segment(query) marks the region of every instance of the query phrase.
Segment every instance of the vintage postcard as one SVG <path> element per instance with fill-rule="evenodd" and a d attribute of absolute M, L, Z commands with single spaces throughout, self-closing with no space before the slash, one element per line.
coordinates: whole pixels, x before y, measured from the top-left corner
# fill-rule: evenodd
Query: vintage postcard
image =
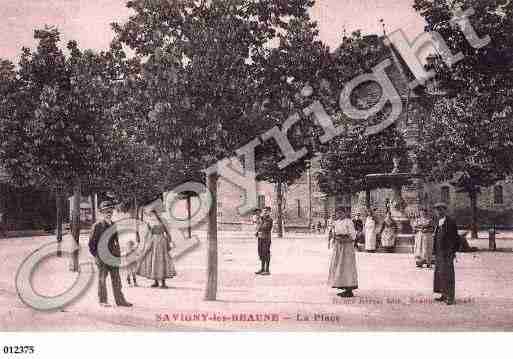
<path fill-rule="evenodd" d="M 259 332 L 510 332 L 513 328 L 513 2 L 505 0 L 88 0 L 3 0 L 0 5 L 0 305 L 0 332 L 202 332 L 206 331 Z M 34 347 L 2 343 L 4 354 L 30 354 Z"/>

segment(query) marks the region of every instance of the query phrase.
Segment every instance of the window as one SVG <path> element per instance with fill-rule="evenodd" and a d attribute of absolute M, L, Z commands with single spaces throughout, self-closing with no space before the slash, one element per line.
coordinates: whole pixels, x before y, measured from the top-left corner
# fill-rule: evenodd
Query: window
<path fill-rule="evenodd" d="M 266 202 L 265 195 L 259 195 L 258 198 L 258 208 L 262 209 L 266 206 Z"/>
<path fill-rule="evenodd" d="M 296 201 L 297 205 L 297 216 L 300 218 L 302 216 L 301 209 L 301 202 L 298 198 Z"/>
<path fill-rule="evenodd" d="M 503 204 L 503 187 L 500 185 L 494 187 L 494 204 Z"/>
<path fill-rule="evenodd" d="M 442 186 L 444 187 L 441 187 L 441 202 L 443 202 L 447 204 L 450 204 L 450 187 L 446 186 Z"/>

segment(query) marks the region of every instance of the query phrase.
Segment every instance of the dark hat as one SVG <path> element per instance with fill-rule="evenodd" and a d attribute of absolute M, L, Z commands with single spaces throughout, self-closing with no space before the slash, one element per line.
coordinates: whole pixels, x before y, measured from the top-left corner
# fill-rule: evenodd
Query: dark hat
<path fill-rule="evenodd" d="M 99 210 L 102 211 L 113 210 L 115 207 L 114 203 L 110 201 L 102 201 L 99 206 Z"/>
<path fill-rule="evenodd" d="M 432 207 L 436 209 L 437 208 L 443 208 L 447 209 L 448 207 L 446 203 L 442 202 L 438 202 Z"/>

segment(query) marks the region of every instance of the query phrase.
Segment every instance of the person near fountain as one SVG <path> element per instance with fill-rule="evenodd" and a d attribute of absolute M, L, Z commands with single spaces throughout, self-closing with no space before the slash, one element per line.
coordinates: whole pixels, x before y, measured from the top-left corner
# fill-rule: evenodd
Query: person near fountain
<path fill-rule="evenodd" d="M 420 208 L 419 213 L 419 217 L 414 221 L 415 239 L 414 254 L 417 268 L 422 268 L 425 263 L 427 268 L 431 268 L 432 261 L 433 241 L 433 224 L 432 220 L 428 214 L 427 208 Z"/>
<path fill-rule="evenodd" d="M 385 252 L 392 252 L 394 248 L 397 235 L 397 224 L 392 218 L 390 211 L 388 211 L 383 222 L 382 226 L 380 231 L 381 245 Z"/>
<path fill-rule="evenodd" d="M 364 242 L 364 236 L 363 232 L 364 226 L 363 221 L 362 221 L 360 212 L 358 212 L 357 214 L 356 212 L 356 217 L 353 221 L 354 227 L 355 225 L 356 234 L 356 238 L 354 244 L 354 246 L 357 250 L 358 246 L 359 241 L 360 242 Z"/>
<path fill-rule="evenodd" d="M 328 238 L 333 244 L 333 250 L 329 269 L 328 286 L 341 290 L 337 295 L 343 297 L 354 297 L 353 290 L 358 289 L 358 284 L 356 264 L 356 257 L 354 247 L 354 241 L 356 237 L 356 230 L 348 212 L 341 210 L 337 212 L 335 221 L 333 222 L 332 235 Z"/>
<path fill-rule="evenodd" d="M 371 252 L 371 253 L 376 251 L 376 222 L 374 213 L 371 208 L 370 210 L 369 208 L 364 228 L 365 234 L 365 249 L 367 252 Z"/>
<path fill-rule="evenodd" d="M 434 235 L 434 244 L 436 259 L 434 278 L 434 292 L 441 295 L 436 301 L 446 302 L 447 306 L 455 303 L 455 276 L 454 261 L 456 256 L 456 252 L 459 246 L 456 222 L 447 215 L 447 205 L 441 202 L 434 205 L 438 220 L 435 224 Z"/>

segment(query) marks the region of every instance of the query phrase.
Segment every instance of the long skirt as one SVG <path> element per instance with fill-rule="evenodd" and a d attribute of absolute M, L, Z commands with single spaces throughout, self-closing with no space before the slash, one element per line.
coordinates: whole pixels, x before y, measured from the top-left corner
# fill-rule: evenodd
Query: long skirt
<path fill-rule="evenodd" d="M 454 259 L 446 256 L 448 255 L 437 255 L 436 262 L 434 277 L 434 292 L 441 294 L 449 299 L 454 299 L 455 295 L 455 280 Z"/>
<path fill-rule="evenodd" d="M 370 250 L 376 250 L 376 234 L 374 229 L 368 229 L 370 230 L 365 230 L 365 250 L 369 251 Z"/>
<path fill-rule="evenodd" d="M 432 262 L 433 242 L 433 238 L 432 233 L 423 233 L 419 231 L 415 236 L 415 241 L 414 254 L 416 263 L 420 265 L 425 263 L 430 266 Z"/>
<path fill-rule="evenodd" d="M 328 285 L 333 288 L 344 289 L 357 289 L 358 287 L 357 271 L 356 266 L 356 259 L 353 242 L 350 240 L 341 242 L 336 241 L 334 246 L 329 271 Z"/>
<path fill-rule="evenodd" d="M 153 234 L 148 244 L 143 250 L 143 255 L 138 267 L 137 274 L 149 279 L 162 280 L 176 276 L 176 270 L 172 259 L 168 251 L 168 245 L 164 236 L 160 234 Z"/>
<path fill-rule="evenodd" d="M 385 248 L 392 248 L 395 246 L 396 234 L 394 230 L 394 229 L 388 227 L 383 230 L 381 237 L 381 245 Z"/>

